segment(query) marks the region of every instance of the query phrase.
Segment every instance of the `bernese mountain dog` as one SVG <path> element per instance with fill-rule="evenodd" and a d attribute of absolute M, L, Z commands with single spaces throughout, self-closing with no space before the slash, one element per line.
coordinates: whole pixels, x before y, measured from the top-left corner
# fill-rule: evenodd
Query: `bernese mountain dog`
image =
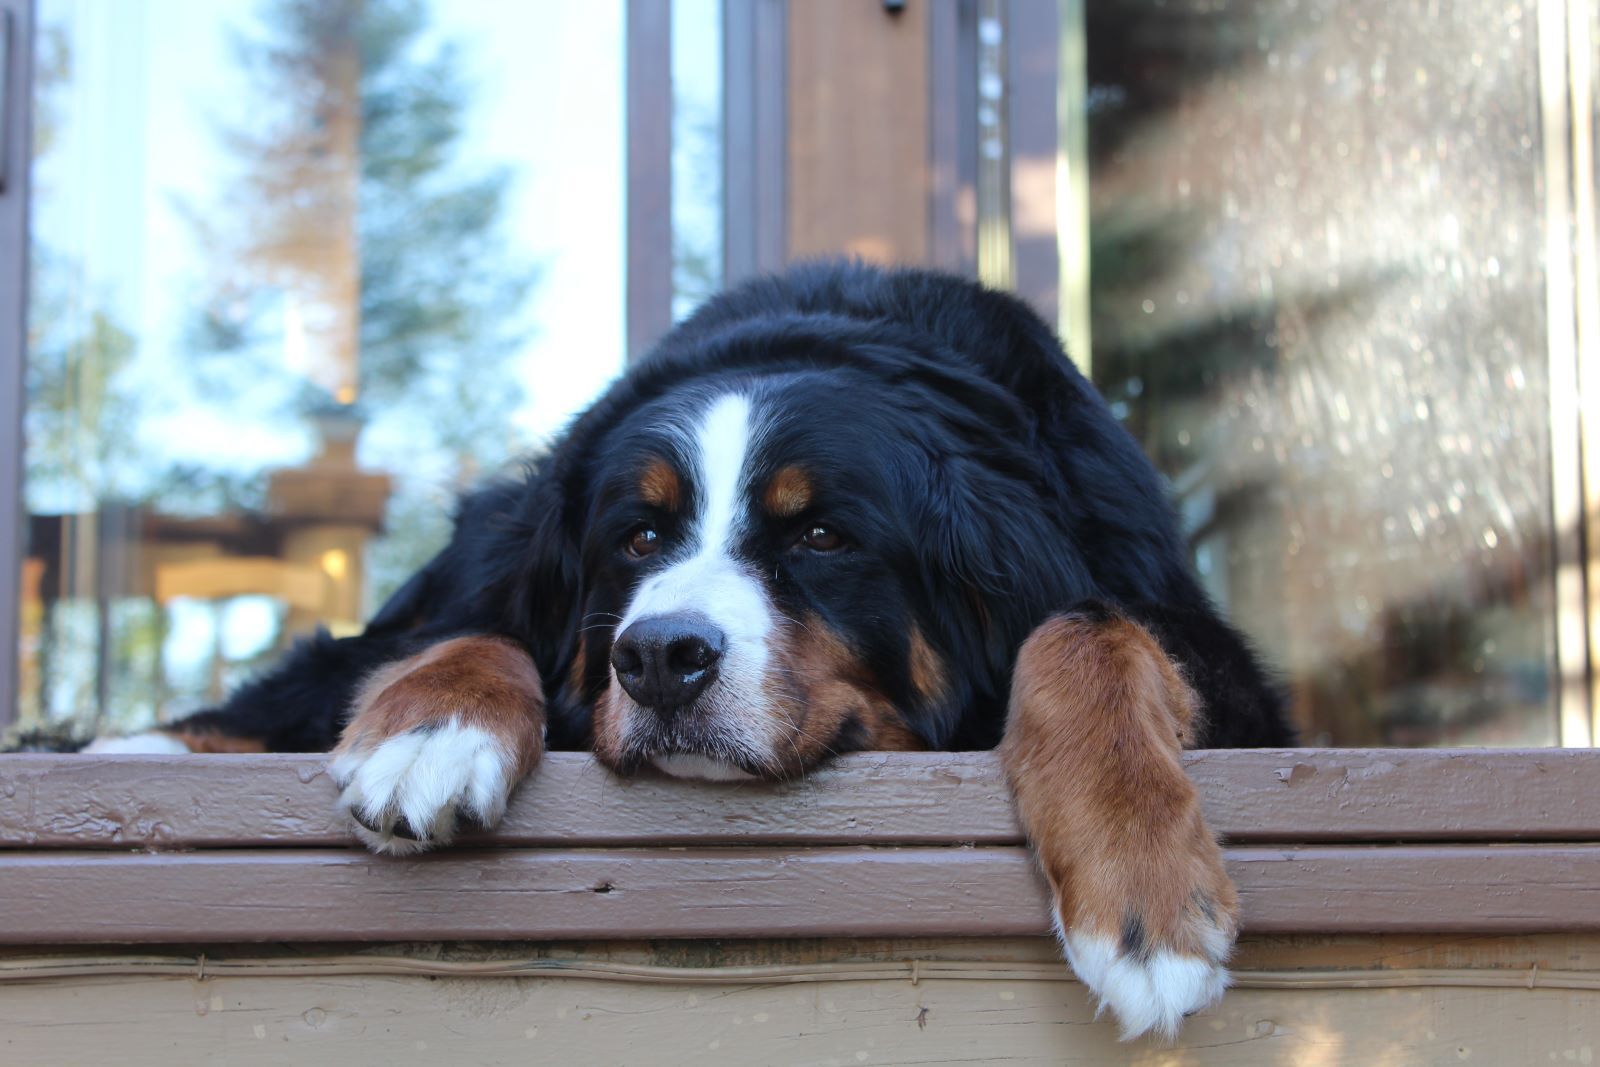
<path fill-rule="evenodd" d="M 1182 1017 L 1219 997 L 1237 924 L 1237 899 L 1179 758 L 1181 748 L 1291 745 L 1279 694 L 1239 634 L 1220 618 L 1192 574 L 1162 480 L 1040 319 L 1020 301 L 954 276 L 823 263 L 752 281 L 713 299 L 672 331 L 522 473 L 463 499 L 449 545 L 387 601 L 358 637 L 314 636 L 222 705 L 112 749 L 330 751 L 342 807 L 371 849 L 403 854 L 447 843 L 459 824 L 492 826 L 545 749 L 589 749 L 612 770 L 721 780 L 795 777 L 831 755 L 850 751 L 1000 749 L 1026 832 L 1054 895 L 1056 927 L 1071 966 L 1131 1034 L 1175 1031 Z"/>

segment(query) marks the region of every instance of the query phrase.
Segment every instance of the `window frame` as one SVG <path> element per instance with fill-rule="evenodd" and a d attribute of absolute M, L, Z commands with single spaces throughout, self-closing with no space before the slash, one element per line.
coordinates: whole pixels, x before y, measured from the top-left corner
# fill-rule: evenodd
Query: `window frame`
<path fill-rule="evenodd" d="M 673 99 L 671 65 L 671 0 L 626 0 L 625 19 L 626 121 L 626 359 L 635 362 L 671 325 L 673 288 L 672 173 Z"/>
<path fill-rule="evenodd" d="M 23 380 L 26 351 L 27 261 L 28 257 L 33 35 L 33 0 L 0 0 L 0 127 L 0 732 L 16 720 L 19 688 L 20 570 L 23 557 L 22 458 Z"/>

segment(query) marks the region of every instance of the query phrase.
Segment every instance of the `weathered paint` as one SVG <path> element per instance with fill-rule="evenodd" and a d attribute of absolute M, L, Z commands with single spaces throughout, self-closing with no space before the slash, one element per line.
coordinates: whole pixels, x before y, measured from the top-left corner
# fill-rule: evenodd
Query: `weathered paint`
<path fill-rule="evenodd" d="M 658 777 L 616 778 L 586 754 L 554 753 L 518 790 L 499 829 L 467 841 L 509 847 L 613 847 L 643 845 L 1018 844 L 1022 839 L 997 760 L 992 753 L 859 754 L 840 758 L 796 783 L 695 784 Z M 1186 769 L 1200 790 L 1208 825 L 1237 844 L 1410 841 L 1600 841 L 1600 750 L 1483 750 L 1211 750 L 1185 754 Z M 351 845 L 355 842 L 335 812 L 336 789 L 324 773 L 325 758 L 319 755 L 132 757 L 0 755 L 0 848 L 176 848 Z"/>
<path fill-rule="evenodd" d="M 1047 933 L 1048 917 L 1040 877 L 1024 848 L 824 848 L 806 849 L 453 850 L 399 859 L 343 850 L 222 850 L 189 853 L 15 852 L 0 856 L 0 927 L 9 943 L 648 937 L 652 938 L 1019 935 Z M 1248 847 L 1227 849 L 1227 868 L 1240 889 L 1244 928 L 1253 932 L 1468 931 L 1500 933 L 1600 929 L 1600 845 L 1504 845 Z"/>
<path fill-rule="evenodd" d="M 566 977 L 427 977 L 358 973 L 288 976 L 239 970 L 196 976 L 73 977 L 0 982 L 0 1060 L 19 1063 L 96 1062 L 110 1049 L 130 1067 L 178 1062 L 384 1062 L 388 1064 L 584 1062 L 621 1063 L 986 1063 L 1254 1065 L 1593 1064 L 1600 1051 L 1600 990 L 1503 986 L 1504 962 L 1578 962 L 1596 977 L 1600 950 L 1595 938 L 1532 939 L 1311 939 L 1293 943 L 1246 940 L 1241 955 L 1275 971 L 1241 970 L 1240 983 L 1218 1006 L 1189 1018 L 1176 1044 L 1119 1044 L 1112 1020 L 1097 1020 L 1083 989 L 1062 970 L 1053 979 L 1036 970 L 1052 949 L 1042 941 L 871 944 L 756 942 L 730 947 L 741 958 L 810 965 L 820 974 L 840 960 L 925 958 L 948 966 L 916 978 L 766 981 L 708 967 L 696 982 Z M 561 954 L 573 964 L 661 963 L 650 949 L 600 945 Z M 1474 985 L 1403 985 L 1405 959 L 1449 964 Z M 1345 969 L 1301 988 L 1256 988 L 1257 978 L 1326 971 L 1333 962 Z M 426 946 L 405 958 L 470 963 L 484 954 L 466 947 Z M 1395 984 L 1349 989 L 1349 983 L 1389 975 Z"/>

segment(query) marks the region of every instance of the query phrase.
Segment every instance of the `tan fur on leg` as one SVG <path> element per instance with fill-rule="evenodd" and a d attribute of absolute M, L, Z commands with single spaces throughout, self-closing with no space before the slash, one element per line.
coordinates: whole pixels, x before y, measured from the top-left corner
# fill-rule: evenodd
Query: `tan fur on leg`
<path fill-rule="evenodd" d="M 1152 1029 L 1171 1035 L 1184 1015 L 1216 999 L 1227 982 L 1222 965 L 1236 932 L 1237 897 L 1222 868 L 1220 849 L 1203 822 L 1195 790 L 1183 771 L 1178 754 L 1191 737 L 1196 698 L 1171 661 L 1145 629 L 1125 619 L 1060 616 L 1038 627 L 1019 654 L 1002 754 L 1025 828 L 1056 898 L 1058 929 L 1076 972 L 1121 1019 L 1126 1037 Z"/>

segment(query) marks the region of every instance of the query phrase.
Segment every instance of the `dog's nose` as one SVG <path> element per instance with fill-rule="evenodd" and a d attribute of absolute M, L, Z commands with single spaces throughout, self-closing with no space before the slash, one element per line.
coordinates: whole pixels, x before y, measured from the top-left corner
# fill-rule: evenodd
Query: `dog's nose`
<path fill-rule="evenodd" d="M 642 706 L 660 711 L 678 710 L 690 704 L 714 679 L 726 642 L 725 635 L 707 619 L 692 612 L 647 617 L 630 624 L 616 639 L 610 656 L 619 682 L 627 693 Z"/>

